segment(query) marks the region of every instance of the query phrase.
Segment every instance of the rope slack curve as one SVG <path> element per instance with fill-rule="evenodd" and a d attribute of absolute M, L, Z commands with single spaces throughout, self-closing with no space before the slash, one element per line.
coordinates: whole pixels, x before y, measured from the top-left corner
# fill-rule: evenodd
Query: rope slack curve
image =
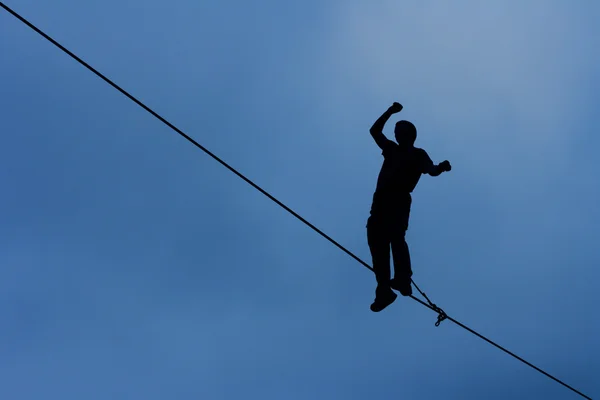
<path fill-rule="evenodd" d="M 369 270 L 373 271 L 372 267 L 337 242 L 308 221 L 236 170 L 175 126 L 130 94 L 71 52 L 10 8 L 0 1 L 0 6 L 19 20 L 63 51 L 117 90 L 144 109 L 225 167 L 287 211 L 311 228 Z M 438 326 L 443 320 L 447 319 L 452 322 L 496 347 L 574 392 L 587 399 L 591 398 L 518 356 L 446 314 L 442 309 L 430 301 L 426 294 L 420 290 L 413 280 L 413 284 L 422 296 L 426 299 L 427 303 L 413 295 L 409 296 L 424 306 L 439 314 L 438 319 L 435 325 Z"/>

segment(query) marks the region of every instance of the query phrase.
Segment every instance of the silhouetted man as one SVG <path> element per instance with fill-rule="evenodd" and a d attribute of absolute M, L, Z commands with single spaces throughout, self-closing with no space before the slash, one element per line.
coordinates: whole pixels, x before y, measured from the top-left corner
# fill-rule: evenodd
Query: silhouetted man
<path fill-rule="evenodd" d="M 386 138 L 382 131 L 389 118 L 403 109 L 401 104 L 394 102 L 371 127 L 370 132 L 376 143 L 382 150 L 384 161 L 379 175 L 367 224 L 367 236 L 377 283 L 376 296 L 370 308 L 375 312 L 379 312 L 394 302 L 397 296 L 392 289 L 398 290 L 404 297 L 412 294 L 411 281 L 412 271 L 409 250 L 405 238 L 405 233 L 408 228 L 409 215 L 412 199 L 410 194 L 416 186 L 422 173 L 437 176 L 446 171 L 451 171 L 451 166 L 447 160 L 435 166 L 426 151 L 414 146 L 417 135 L 416 127 L 410 122 L 402 120 L 396 123 L 395 130 L 396 143 Z M 394 278 L 390 280 L 390 245 L 392 251 L 394 266 Z"/>

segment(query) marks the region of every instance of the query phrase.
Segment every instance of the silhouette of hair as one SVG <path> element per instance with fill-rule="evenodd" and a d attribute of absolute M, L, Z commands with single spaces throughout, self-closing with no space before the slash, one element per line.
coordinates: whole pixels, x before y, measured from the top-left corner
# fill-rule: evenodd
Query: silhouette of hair
<path fill-rule="evenodd" d="M 415 126 L 410 122 L 405 120 L 401 120 L 396 123 L 395 128 L 395 133 L 397 141 L 400 142 L 400 141 L 407 142 L 413 145 L 417 137 L 417 131 Z"/>

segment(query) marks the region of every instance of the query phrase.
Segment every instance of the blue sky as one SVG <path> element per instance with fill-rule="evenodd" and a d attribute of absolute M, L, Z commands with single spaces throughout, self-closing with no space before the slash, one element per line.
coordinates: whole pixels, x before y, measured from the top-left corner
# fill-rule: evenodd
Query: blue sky
<path fill-rule="evenodd" d="M 367 129 L 394 100 L 406 106 L 399 118 L 413 120 L 420 134 L 417 142 L 435 161 L 450 160 L 454 170 L 437 178 L 423 177 L 414 194 L 409 236 L 416 282 L 452 316 L 593 397 L 600 394 L 597 301 L 600 184 L 597 177 L 598 122 L 595 118 L 600 101 L 600 5 L 592 1 L 497 2 L 383 1 L 286 2 L 110 0 L 101 2 L 12 0 L 10 6 L 366 261 L 370 261 L 364 226 L 382 158 Z M 447 321 L 435 329 L 435 314 L 410 299 L 400 299 L 381 314 L 370 313 L 375 281 L 371 273 L 4 11 L 0 13 L 1 89 L 0 218 L 0 397 L 8 399 L 233 399 L 241 396 L 258 399 L 511 398 L 576 399 L 575 394 Z"/>

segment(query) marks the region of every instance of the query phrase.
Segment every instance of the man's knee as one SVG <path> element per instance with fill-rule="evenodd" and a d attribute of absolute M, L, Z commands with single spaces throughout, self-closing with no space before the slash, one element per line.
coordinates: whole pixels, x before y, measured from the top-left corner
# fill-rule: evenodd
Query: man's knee
<path fill-rule="evenodd" d="M 385 242 L 388 236 L 389 229 L 383 221 L 369 220 L 367 226 L 367 236 L 369 243 L 374 243 L 374 244 L 378 243 Z"/>
<path fill-rule="evenodd" d="M 393 253 L 407 252 L 408 250 L 408 244 L 406 240 L 406 230 L 402 229 L 398 229 L 393 236 L 391 242 L 391 246 Z"/>

